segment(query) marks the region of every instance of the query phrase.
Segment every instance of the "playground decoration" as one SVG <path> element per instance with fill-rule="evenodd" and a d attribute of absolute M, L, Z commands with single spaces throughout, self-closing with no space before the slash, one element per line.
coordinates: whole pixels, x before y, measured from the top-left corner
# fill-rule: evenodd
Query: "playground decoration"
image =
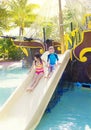
<path fill-rule="evenodd" d="M 46 42 L 45 44 L 39 40 L 33 40 L 27 41 L 29 40 L 25 41 L 19 41 L 15 40 L 13 41 L 14 45 L 17 45 L 15 46 L 20 47 L 26 56 L 28 56 L 28 52 L 26 48 L 28 48 L 39 49 L 39 53 L 42 54 L 47 50 L 49 46 L 54 46 L 55 50 L 57 50 L 59 54 L 60 52 L 61 54 L 61 44 L 58 42 L 51 40 L 50 40 L 48 44 Z"/>
<path fill-rule="evenodd" d="M 65 34 L 64 37 L 64 42 L 66 47 L 66 51 L 69 47 L 68 48 L 69 43 L 68 45 L 69 42 L 72 47 L 72 41 L 68 34 Z"/>
<path fill-rule="evenodd" d="M 82 23 L 85 25 L 87 18 L 91 17 L 91 14 L 85 14 L 83 18 Z"/>
<path fill-rule="evenodd" d="M 82 42 L 78 45 L 76 46 L 73 52 L 76 59 L 80 61 L 81 62 L 86 62 L 87 61 L 87 57 L 86 53 L 89 52 L 91 52 L 91 43 L 90 45 L 91 39 L 91 31 L 84 31 L 83 33 Z"/>
<path fill-rule="evenodd" d="M 89 83 L 91 83 L 91 30 L 85 31 L 87 30 L 83 31 L 83 35 L 82 40 L 79 44 L 75 46 L 76 47 L 72 49 L 72 52 L 70 66 L 71 66 L 68 73 L 70 75 L 67 77 L 72 77 L 70 78 L 71 82 L 74 81 L 72 82 L 77 82 L 84 83 L 84 82 L 88 84 Z"/>
<path fill-rule="evenodd" d="M 23 52 L 26 56 L 28 56 L 28 52 L 26 48 L 20 47 Z"/>
<path fill-rule="evenodd" d="M 91 29 L 91 21 L 89 21 L 88 24 L 88 29 Z"/>
<path fill-rule="evenodd" d="M 45 47 L 43 43 L 37 40 L 23 41 L 15 41 L 17 40 L 13 41 L 15 43 L 13 44 L 21 48 L 25 55 L 28 56 L 28 52 L 26 48 L 32 48 L 37 49 L 38 47 L 40 54 L 43 54 L 45 50 Z"/>

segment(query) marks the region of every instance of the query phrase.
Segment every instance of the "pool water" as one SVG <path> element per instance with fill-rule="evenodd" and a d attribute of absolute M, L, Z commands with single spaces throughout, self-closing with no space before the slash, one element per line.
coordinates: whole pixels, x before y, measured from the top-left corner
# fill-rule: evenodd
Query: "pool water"
<path fill-rule="evenodd" d="M 91 130 L 91 90 L 75 86 L 74 84 L 68 84 L 64 83 L 64 85 L 60 86 L 60 83 L 57 88 L 61 88 L 62 86 L 62 91 L 59 91 L 59 95 L 61 96 L 57 96 L 58 100 L 58 103 L 56 99 L 55 97 L 56 102 L 55 103 L 56 105 L 53 104 L 48 106 L 52 108 L 47 109 L 47 110 L 43 116 L 36 130 Z M 12 93 L 15 89 L 22 81 L 26 77 L 28 70 L 29 69 L 15 68 L 17 69 L 5 70 L 0 70 L 0 106 L 4 105 L 3 104 Z M 54 107 L 51 106 L 53 105 Z"/>
<path fill-rule="evenodd" d="M 18 68 L 6 69 L 0 69 L 0 107 L 1 107 L 12 93 L 15 89 L 15 88 L 19 86 L 26 77 L 27 75 L 28 69 L 26 68 L 16 67 Z"/>
<path fill-rule="evenodd" d="M 36 129 L 37 130 L 91 130 L 91 90 L 89 89 L 87 89 L 79 87 L 74 86 L 72 90 L 72 88 L 65 92 L 63 94 L 61 97 L 60 101 L 57 104 L 49 113 L 45 113 L 38 126 Z"/>
<path fill-rule="evenodd" d="M 29 70 L 25 68 L 21 68 L 17 67 L 18 68 L 10 69 L 4 69 L 0 70 L 0 87 L 4 87 L 2 88 L 6 87 L 10 87 L 8 88 L 13 87 L 18 87 L 16 86 L 20 84 L 18 83 L 22 83 L 20 82 L 25 78 L 28 71 Z"/>
<path fill-rule="evenodd" d="M 12 93 L 15 89 L 16 88 L 0 88 L 0 107 L 1 107 Z"/>

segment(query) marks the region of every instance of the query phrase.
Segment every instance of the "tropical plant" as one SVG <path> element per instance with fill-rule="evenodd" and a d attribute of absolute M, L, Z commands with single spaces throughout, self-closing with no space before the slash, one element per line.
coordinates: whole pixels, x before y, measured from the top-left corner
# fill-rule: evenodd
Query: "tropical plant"
<path fill-rule="evenodd" d="M 10 39 L 2 38 L 0 40 L 0 54 L 5 60 L 5 57 L 8 57 L 8 53 L 11 45 L 11 41 L 10 43 L 9 40 Z"/>
<path fill-rule="evenodd" d="M 70 29 L 71 23 L 74 23 L 74 27 L 76 22 L 74 18 L 74 13 L 75 13 L 73 9 L 73 11 L 71 10 L 66 6 L 65 5 L 63 12 L 63 16 L 64 26 L 64 30 L 65 32 L 70 31 L 71 31 L 71 27 Z"/>
<path fill-rule="evenodd" d="M 0 4 L 0 35 L 2 35 L 3 31 L 9 29 L 9 18 L 8 20 L 9 16 L 9 13 L 6 8 L 7 7 L 2 4 Z"/>
<path fill-rule="evenodd" d="M 0 57 L 4 59 L 7 59 L 18 60 L 22 58 L 23 55 L 24 57 L 24 55 L 21 50 L 21 49 L 16 47 L 15 45 L 14 47 L 12 40 L 9 38 L 1 38 L 0 41 Z"/>
<path fill-rule="evenodd" d="M 10 13 L 11 18 L 10 18 L 12 25 L 12 27 L 16 28 L 14 27 L 19 27 L 19 36 L 22 36 L 24 33 L 24 28 L 26 27 L 30 27 L 31 24 L 35 21 L 37 14 L 36 13 L 36 9 L 40 8 L 39 7 L 39 5 L 35 4 L 28 4 L 28 0 L 13 0 L 8 3 L 9 7 Z"/>

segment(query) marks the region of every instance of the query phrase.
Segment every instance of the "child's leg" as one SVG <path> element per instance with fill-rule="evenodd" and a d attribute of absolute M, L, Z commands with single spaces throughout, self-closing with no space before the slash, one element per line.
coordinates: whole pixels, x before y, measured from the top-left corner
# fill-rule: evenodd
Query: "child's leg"
<path fill-rule="evenodd" d="M 48 69 L 47 79 L 48 78 L 50 78 L 50 76 L 53 71 L 53 65 L 50 65 Z"/>
<path fill-rule="evenodd" d="M 44 74 L 45 73 L 41 73 L 38 75 L 37 73 L 36 76 L 34 78 L 33 82 L 31 84 L 27 89 L 27 91 L 32 91 L 37 85 L 39 81 L 42 77 Z"/>
<path fill-rule="evenodd" d="M 37 77 L 37 74 L 35 74 L 30 85 L 27 87 L 27 91 L 30 91 L 31 89 L 31 88 L 36 81 Z"/>
<path fill-rule="evenodd" d="M 47 78 L 51 77 L 50 76 L 51 72 L 48 72 L 48 73 L 46 77 Z"/>
<path fill-rule="evenodd" d="M 51 71 L 51 66 L 49 64 L 48 69 L 48 73 L 46 77 L 45 75 L 45 78 L 49 78 Z"/>
<path fill-rule="evenodd" d="M 42 77 L 43 77 L 44 73 L 39 73 L 41 74 L 37 75 L 37 77 L 33 85 L 31 86 L 33 90 L 35 88 Z"/>

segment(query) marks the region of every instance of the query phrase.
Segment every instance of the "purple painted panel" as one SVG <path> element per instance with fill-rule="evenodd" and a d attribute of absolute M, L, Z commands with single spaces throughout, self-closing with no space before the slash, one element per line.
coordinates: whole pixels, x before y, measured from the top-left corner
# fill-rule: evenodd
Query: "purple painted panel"
<path fill-rule="evenodd" d="M 82 49 L 89 47 L 91 47 L 91 31 L 87 31 L 89 32 L 84 32 L 83 37 L 83 41 L 74 49 L 74 53 L 77 58 L 79 58 L 79 55 Z M 89 56 L 89 58 L 90 58 L 90 57 Z"/>

